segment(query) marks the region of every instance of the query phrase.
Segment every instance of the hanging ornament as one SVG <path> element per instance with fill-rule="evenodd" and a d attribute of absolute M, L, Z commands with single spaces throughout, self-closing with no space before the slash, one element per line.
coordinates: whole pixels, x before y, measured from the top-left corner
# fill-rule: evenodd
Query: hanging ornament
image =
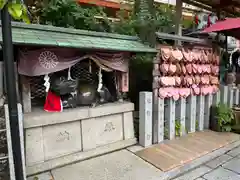
<path fill-rule="evenodd" d="M 98 87 L 97 91 L 100 92 L 102 88 L 103 84 L 102 83 L 102 70 L 103 69 L 99 68 L 98 79 L 99 83 L 98 81 Z"/>
<path fill-rule="evenodd" d="M 89 60 L 89 72 L 92 73 L 92 67 L 91 60 Z"/>
<path fill-rule="evenodd" d="M 117 72 L 115 70 L 114 75 L 114 79 L 115 87 L 118 92 L 119 89 L 119 83 L 117 75 Z"/>
<path fill-rule="evenodd" d="M 68 72 L 68 78 L 66 79 L 70 80 L 73 80 L 71 76 L 71 67 L 69 67 Z"/>
<path fill-rule="evenodd" d="M 45 80 L 44 84 L 45 88 L 45 92 L 48 92 L 50 88 L 50 82 L 49 81 L 50 79 L 47 73 L 44 77 L 44 82 Z"/>

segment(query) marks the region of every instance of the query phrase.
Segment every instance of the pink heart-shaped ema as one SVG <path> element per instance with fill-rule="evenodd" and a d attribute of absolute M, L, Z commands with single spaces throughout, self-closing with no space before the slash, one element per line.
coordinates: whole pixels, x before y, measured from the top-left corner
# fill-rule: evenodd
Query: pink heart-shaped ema
<path fill-rule="evenodd" d="M 202 65 L 198 65 L 197 70 L 200 75 L 203 71 L 202 69 Z"/>
<path fill-rule="evenodd" d="M 177 66 L 173 64 L 170 64 L 169 67 L 169 71 L 173 73 L 175 73 L 177 69 Z"/>
<path fill-rule="evenodd" d="M 159 95 L 161 99 L 163 99 L 167 97 L 167 93 L 165 89 L 166 88 L 160 88 L 159 91 Z"/>
<path fill-rule="evenodd" d="M 175 60 L 180 61 L 183 59 L 183 55 L 181 51 L 177 49 L 173 51 L 172 50 L 172 55 Z"/>

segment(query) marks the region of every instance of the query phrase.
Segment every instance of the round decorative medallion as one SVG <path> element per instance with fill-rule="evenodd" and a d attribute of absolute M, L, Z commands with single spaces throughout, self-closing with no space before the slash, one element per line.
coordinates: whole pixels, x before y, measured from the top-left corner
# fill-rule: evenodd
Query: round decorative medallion
<path fill-rule="evenodd" d="M 39 61 L 40 65 L 44 68 L 47 69 L 55 68 L 59 62 L 58 63 L 58 59 L 56 55 L 52 52 L 48 51 L 45 51 L 41 53 L 38 59 L 39 59 Z"/>

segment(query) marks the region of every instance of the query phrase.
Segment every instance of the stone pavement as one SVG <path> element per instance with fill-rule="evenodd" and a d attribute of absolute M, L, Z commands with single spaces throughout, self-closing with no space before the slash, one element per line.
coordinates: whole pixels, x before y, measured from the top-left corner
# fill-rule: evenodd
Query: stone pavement
<path fill-rule="evenodd" d="M 37 180 L 169 180 L 179 174 L 183 175 L 174 179 L 175 180 L 240 180 L 240 146 L 238 141 L 234 147 L 234 149 L 228 146 L 228 150 L 225 148 L 220 149 L 219 152 L 214 152 L 210 154 L 204 158 L 199 158 L 198 162 L 192 162 L 182 169 L 180 168 L 171 172 L 164 172 L 158 169 L 140 158 L 133 153 L 132 152 L 140 150 L 138 146 L 122 150 L 101 156 L 53 170 L 49 172 L 44 173 L 37 176 Z M 35 180 L 36 176 L 31 177 L 27 180 Z M 193 169 L 195 166 L 195 169 L 189 172 L 187 172 L 189 168 Z M 211 161 L 206 162 L 211 159 Z"/>
<path fill-rule="evenodd" d="M 232 150 L 203 165 L 179 177 L 174 179 L 175 180 L 240 180 L 240 146 Z"/>

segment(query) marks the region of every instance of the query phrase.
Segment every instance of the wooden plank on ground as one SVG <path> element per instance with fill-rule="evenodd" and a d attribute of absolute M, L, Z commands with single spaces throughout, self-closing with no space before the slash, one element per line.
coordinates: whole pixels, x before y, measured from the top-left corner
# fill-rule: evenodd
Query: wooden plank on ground
<path fill-rule="evenodd" d="M 155 166 L 163 171 L 168 171 L 184 164 L 195 159 L 207 154 L 219 148 L 240 139 L 240 135 L 235 134 L 231 133 L 220 133 L 207 130 L 208 131 L 203 131 L 190 134 L 173 140 L 167 141 L 161 144 L 155 145 L 146 149 L 136 152 L 136 155 L 144 159 Z"/>
<path fill-rule="evenodd" d="M 180 165 L 181 165 L 181 163 L 173 158 L 166 156 L 165 155 L 160 153 L 156 148 L 148 148 L 143 151 L 140 151 L 136 153 L 137 155 L 148 162 L 152 164 L 156 167 L 160 169 L 172 169 Z"/>

